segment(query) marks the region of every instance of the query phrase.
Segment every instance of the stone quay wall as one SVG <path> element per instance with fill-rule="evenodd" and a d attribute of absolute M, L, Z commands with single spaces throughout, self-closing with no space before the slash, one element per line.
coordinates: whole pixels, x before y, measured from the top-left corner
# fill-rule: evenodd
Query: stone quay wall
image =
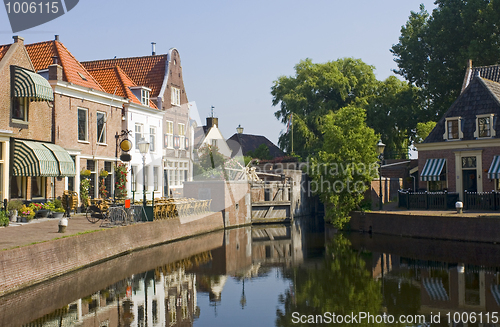
<path fill-rule="evenodd" d="M 447 216 L 417 215 L 403 215 L 395 213 L 379 213 L 371 212 L 367 213 L 359 212 L 352 212 L 348 229 L 355 231 L 382 234 L 434 239 L 493 243 L 500 242 L 500 233 L 498 233 L 498 227 L 500 223 L 500 218 L 495 217 L 477 216 L 479 217 Z"/>
<path fill-rule="evenodd" d="M 224 229 L 223 215 L 219 212 L 204 216 L 194 217 L 188 221 L 182 222 L 178 219 L 174 219 L 150 222 L 115 228 L 63 238 L 4 251 L 0 251 L 0 296 L 31 285 L 36 284 L 78 269 L 83 268 L 130 253 L 137 250 L 189 237 Z"/>

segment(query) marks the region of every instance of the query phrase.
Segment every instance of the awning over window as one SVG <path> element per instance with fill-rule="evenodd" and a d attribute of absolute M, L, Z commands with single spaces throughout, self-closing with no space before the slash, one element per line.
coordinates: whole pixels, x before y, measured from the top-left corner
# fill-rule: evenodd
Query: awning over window
<path fill-rule="evenodd" d="M 67 176 L 75 176 L 75 169 L 73 161 L 67 152 L 62 147 L 52 144 L 31 141 L 19 140 L 15 140 L 14 146 L 13 169 L 12 176 L 42 176 L 46 177 Z"/>
<path fill-rule="evenodd" d="M 421 180 L 424 181 L 439 181 L 441 173 L 446 162 L 446 159 L 428 159 L 422 171 L 421 176 Z"/>
<path fill-rule="evenodd" d="M 448 295 L 445 288 L 444 289 L 443 283 L 441 278 L 424 278 L 423 281 L 423 285 L 431 299 L 435 301 L 448 301 L 449 299 Z"/>
<path fill-rule="evenodd" d="M 13 74 L 12 95 L 14 97 L 25 98 L 29 98 L 33 101 L 53 101 L 53 91 L 50 85 L 47 80 L 40 75 L 26 69 L 16 66 L 11 66 L 12 74 Z"/>
<path fill-rule="evenodd" d="M 495 156 L 491 165 L 488 172 L 488 178 L 491 179 L 500 179 L 500 156 Z"/>
<path fill-rule="evenodd" d="M 43 145 L 49 149 L 53 154 L 58 162 L 59 172 L 59 176 L 76 176 L 75 166 L 74 162 L 69 153 L 60 146 L 54 144 L 48 143 L 43 143 Z"/>

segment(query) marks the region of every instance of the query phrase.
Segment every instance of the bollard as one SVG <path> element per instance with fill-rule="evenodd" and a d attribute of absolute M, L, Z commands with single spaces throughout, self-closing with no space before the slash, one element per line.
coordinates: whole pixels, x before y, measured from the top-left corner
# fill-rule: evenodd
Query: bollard
<path fill-rule="evenodd" d="M 458 214 L 462 214 L 463 212 L 463 202 L 459 201 L 457 201 L 455 205 L 456 209 Z"/>
<path fill-rule="evenodd" d="M 68 225 L 68 219 L 66 218 L 61 218 L 59 222 L 58 228 L 59 226 L 59 231 L 57 232 L 61 233 L 65 233 L 66 229 L 66 228 Z"/>

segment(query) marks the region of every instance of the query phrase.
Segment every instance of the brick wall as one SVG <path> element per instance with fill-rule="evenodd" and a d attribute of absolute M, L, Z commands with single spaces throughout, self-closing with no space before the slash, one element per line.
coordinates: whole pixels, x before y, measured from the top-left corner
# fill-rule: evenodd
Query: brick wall
<path fill-rule="evenodd" d="M 183 224 L 177 219 L 138 224 L 124 227 L 116 228 L 23 247 L 0 252 L 0 295 L 7 292 L 55 277 L 76 269 L 80 268 L 127 253 L 131 251 L 187 237 L 218 230 L 223 228 L 223 222 L 221 213 L 213 213 L 202 219 Z"/>

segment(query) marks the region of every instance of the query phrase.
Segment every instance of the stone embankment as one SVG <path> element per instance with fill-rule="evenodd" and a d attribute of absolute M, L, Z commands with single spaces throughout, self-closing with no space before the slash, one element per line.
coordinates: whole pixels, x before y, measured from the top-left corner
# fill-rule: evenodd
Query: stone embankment
<path fill-rule="evenodd" d="M 190 237 L 224 229 L 223 215 L 219 212 L 201 216 L 190 217 L 189 221 L 174 219 L 144 223 L 121 227 L 112 228 L 95 232 L 58 239 L 47 242 L 29 245 L 7 250 L 0 251 L 0 296 L 4 295 L 25 287 L 42 282 L 61 275 L 130 253 L 134 251 Z M 22 229 L 23 227 L 8 227 Z"/>

